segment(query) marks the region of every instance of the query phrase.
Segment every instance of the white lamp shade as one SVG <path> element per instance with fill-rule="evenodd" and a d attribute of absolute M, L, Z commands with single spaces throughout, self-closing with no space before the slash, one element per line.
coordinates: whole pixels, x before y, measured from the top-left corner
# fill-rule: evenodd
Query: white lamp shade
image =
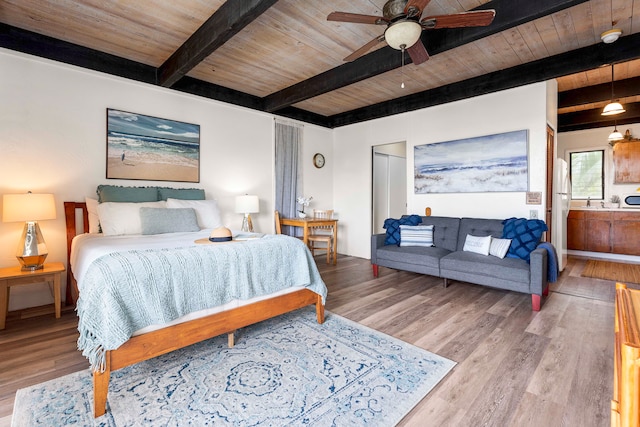
<path fill-rule="evenodd" d="M 611 102 L 605 106 L 601 115 L 607 116 L 610 115 L 614 115 L 623 113 L 626 111 L 620 103 L 616 102 Z"/>
<path fill-rule="evenodd" d="M 244 195 L 242 196 L 237 196 L 235 199 L 235 209 L 236 213 L 244 213 L 242 214 L 251 213 L 259 213 L 259 200 L 258 196 L 254 195 Z"/>
<path fill-rule="evenodd" d="M 613 129 L 615 130 L 609 135 L 608 140 L 611 141 L 618 141 L 623 139 L 623 136 L 617 129 Z"/>
<path fill-rule="evenodd" d="M 55 202 L 53 194 L 39 194 L 27 193 L 25 194 L 7 194 L 3 195 L 3 222 L 17 222 L 47 220 L 55 219 L 56 215 Z"/>
<path fill-rule="evenodd" d="M 400 50 L 408 48 L 414 45 L 420 37 L 422 30 L 422 28 L 420 24 L 414 21 L 406 20 L 400 21 L 394 23 L 387 28 L 385 32 L 385 40 L 389 46 L 397 50 Z"/>

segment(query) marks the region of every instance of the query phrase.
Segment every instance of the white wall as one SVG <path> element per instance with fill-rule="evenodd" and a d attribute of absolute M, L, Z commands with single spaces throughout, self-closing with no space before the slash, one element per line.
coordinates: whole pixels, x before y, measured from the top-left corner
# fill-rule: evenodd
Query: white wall
<path fill-rule="evenodd" d="M 0 194 L 31 191 L 54 193 L 57 205 L 57 220 L 40 222 L 49 251 L 48 261 L 66 261 L 66 249 L 63 201 L 84 201 L 85 196 L 95 197 L 96 185 L 103 184 L 132 186 L 151 185 L 205 188 L 207 198 L 218 199 L 225 225 L 237 229 L 241 226 L 243 216 L 233 212 L 235 195 L 247 193 L 256 194 L 260 199 L 260 213 L 252 215 L 257 231 L 273 231 L 273 128 L 274 116 L 151 85 L 144 84 L 7 50 L 0 49 L 0 188 Z M 201 132 L 200 183 L 180 183 L 149 181 L 105 180 L 106 150 L 106 108 L 111 108 L 164 118 L 198 124 Z M 332 130 L 305 124 L 303 152 L 304 194 L 314 196 L 314 207 L 328 207 L 332 205 L 333 169 Z M 17 287 L 11 290 L 10 310 L 53 302 L 50 289 L 45 284 Z M 16 266 L 15 250 L 24 224 L 0 222 L 0 266 Z M 328 164 L 322 169 L 313 168 L 312 159 L 314 152 L 323 152 Z"/>
<path fill-rule="evenodd" d="M 398 115 L 338 128 L 334 132 L 334 153 L 336 165 L 334 171 L 334 206 L 344 214 L 340 218 L 339 253 L 366 258 L 370 258 L 371 202 L 371 146 L 407 140 L 407 188 L 397 191 L 407 191 L 407 213 L 422 214 L 427 206 L 431 207 L 434 216 L 468 216 L 489 218 L 528 217 L 530 209 L 537 209 L 540 219 L 545 211 L 545 205 L 526 205 L 525 192 L 499 193 L 428 194 L 413 194 L 413 146 L 419 145 L 525 129 L 529 130 L 529 190 L 542 192 L 545 201 L 546 141 L 547 109 L 551 108 L 547 99 L 548 83 L 539 83 L 531 85 Z"/>
<path fill-rule="evenodd" d="M 612 149 L 608 142 L 608 135 L 614 130 L 611 126 L 604 128 L 592 129 L 561 133 L 558 136 L 558 156 L 562 157 L 569 162 L 569 151 L 578 151 L 600 149 L 605 149 L 605 200 L 607 203 L 613 194 L 621 196 L 627 193 L 634 193 L 639 188 L 640 184 L 614 184 L 614 177 Z M 640 137 L 640 123 L 628 125 L 619 125 L 618 130 L 624 135 L 628 128 L 632 136 L 636 138 Z M 583 201 L 572 202 L 572 206 L 581 206 L 586 203 Z"/>

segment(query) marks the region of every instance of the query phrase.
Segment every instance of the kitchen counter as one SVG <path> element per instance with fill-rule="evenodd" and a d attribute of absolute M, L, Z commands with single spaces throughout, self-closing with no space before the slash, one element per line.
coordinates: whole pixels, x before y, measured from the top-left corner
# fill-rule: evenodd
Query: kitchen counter
<path fill-rule="evenodd" d="M 567 249 L 630 255 L 640 255 L 640 209 L 630 208 L 614 208 L 586 207 L 570 208 L 567 220 Z"/>

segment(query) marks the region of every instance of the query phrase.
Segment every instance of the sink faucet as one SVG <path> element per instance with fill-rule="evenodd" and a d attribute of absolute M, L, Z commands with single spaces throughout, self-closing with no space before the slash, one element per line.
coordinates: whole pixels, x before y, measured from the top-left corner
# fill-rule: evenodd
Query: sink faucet
<path fill-rule="evenodd" d="M 591 202 L 590 197 L 588 197 L 586 206 L 589 207 L 591 207 Z"/>
<path fill-rule="evenodd" d="M 601 208 L 604 208 L 605 206 L 605 205 L 604 201 L 601 201 L 600 204 L 601 204 Z"/>

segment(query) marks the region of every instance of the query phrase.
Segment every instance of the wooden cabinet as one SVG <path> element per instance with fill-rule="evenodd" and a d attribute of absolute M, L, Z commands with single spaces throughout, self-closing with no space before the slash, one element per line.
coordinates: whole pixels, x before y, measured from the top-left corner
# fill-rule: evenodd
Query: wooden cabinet
<path fill-rule="evenodd" d="M 567 249 L 586 251 L 586 239 L 585 216 L 585 211 L 575 210 L 571 210 L 568 215 L 567 222 Z"/>
<path fill-rule="evenodd" d="M 571 210 L 567 220 L 567 249 L 597 252 L 602 252 L 632 255 L 640 255 L 640 212 L 597 210 Z"/>
<path fill-rule="evenodd" d="M 612 234 L 613 253 L 633 255 L 640 255 L 640 212 L 613 211 Z"/>

